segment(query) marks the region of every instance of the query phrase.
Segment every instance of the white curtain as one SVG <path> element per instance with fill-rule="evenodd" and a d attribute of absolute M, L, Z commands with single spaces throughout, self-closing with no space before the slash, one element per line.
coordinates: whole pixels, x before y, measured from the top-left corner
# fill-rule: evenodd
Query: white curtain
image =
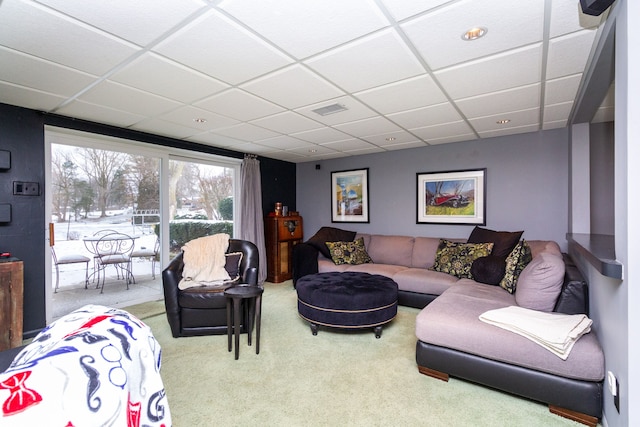
<path fill-rule="evenodd" d="M 242 209 L 240 221 L 241 239 L 251 241 L 257 246 L 260 258 L 259 262 L 258 281 L 261 286 L 266 279 L 267 275 L 266 258 L 266 250 L 264 234 L 264 223 L 262 207 L 260 167 L 260 162 L 254 155 L 246 155 L 242 163 L 241 170 L 241 203 Z"/>

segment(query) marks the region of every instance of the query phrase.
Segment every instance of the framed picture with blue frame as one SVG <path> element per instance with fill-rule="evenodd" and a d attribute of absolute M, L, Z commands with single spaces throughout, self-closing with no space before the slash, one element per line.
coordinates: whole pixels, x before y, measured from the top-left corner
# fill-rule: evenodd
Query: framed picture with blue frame
<path fill-rule="evenodd" d="M 486 225 L 486 168 L 484 169 L 466 170 L 435 172 L 421 172 L 416 174 L 417 201 L 416 220 L 417 224 L 431 224 Z"/>

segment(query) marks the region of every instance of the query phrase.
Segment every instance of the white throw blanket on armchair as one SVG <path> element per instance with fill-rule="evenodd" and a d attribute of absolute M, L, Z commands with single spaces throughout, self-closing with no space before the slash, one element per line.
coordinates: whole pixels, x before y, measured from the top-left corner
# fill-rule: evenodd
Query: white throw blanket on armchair
<path fill-rule="evenodd" d="M 518 334 L 542 346 L 564 360 L 566 360 L 575 342 L 583 335 L 589 332 L 592 320 L 583 314 L 567 315 L 569 314 L 543 312 L 516 306 L 511 306 L 488 311 L 479 316 L 480 320 L 484 322 Z"/>
<path fill-rule="evenodd" d="M 225 254 L 227 250 L 229 242 L 229 234 L 220 233 L 195 239 L 188 242 L 182 247 L 184 253 L 183 258 L 184 262 L 183 277 L 178 286 L 181 291 L 190 287 L 207 285 L 211 286 L 216 285 L 221 285 L 225 282 L 231 279 L 228 273 L 225 269 Z"/>

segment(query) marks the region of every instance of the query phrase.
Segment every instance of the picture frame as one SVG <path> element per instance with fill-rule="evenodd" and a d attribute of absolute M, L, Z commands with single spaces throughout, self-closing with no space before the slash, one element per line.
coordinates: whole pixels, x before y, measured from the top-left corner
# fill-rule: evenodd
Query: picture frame
<path fill-rule="evenodd" d="M 369 195 L 368 178 L 369 168 L 339 171 L 331 172 L 331 222 L 369 223 Z"/>
<path fill-rule="evenodd" d="M 420 172 L 416 174 L 416 189 L 417 193 L 416 220 L 417 224 L 445 224 L 468 225 L 486 225 L 486 169 L 481 169 L 434 172 Z"/>

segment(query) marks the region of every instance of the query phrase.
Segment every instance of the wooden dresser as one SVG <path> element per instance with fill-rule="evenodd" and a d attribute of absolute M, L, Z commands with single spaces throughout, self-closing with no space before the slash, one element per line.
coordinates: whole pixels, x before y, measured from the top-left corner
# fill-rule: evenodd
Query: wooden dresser
<path fill-rule="evenodd" d="M 292 278 L 292 249 L 294 245 L 301 242 L 303 238 L 303 221 L 301 216 L 297 215 L 290 215 L 284 216 L 271 213 L 265 219 L 265 240 L 267 256 L 267 281 L 274 283 L 279 283 Z"/>
<path fill-rule="evenodd" d="M 16 258 L 8 258 L 4 259 L 0 259 L 0 351 L 16 347 L 22 345 L 23 337 L 23 262 Z"/>

